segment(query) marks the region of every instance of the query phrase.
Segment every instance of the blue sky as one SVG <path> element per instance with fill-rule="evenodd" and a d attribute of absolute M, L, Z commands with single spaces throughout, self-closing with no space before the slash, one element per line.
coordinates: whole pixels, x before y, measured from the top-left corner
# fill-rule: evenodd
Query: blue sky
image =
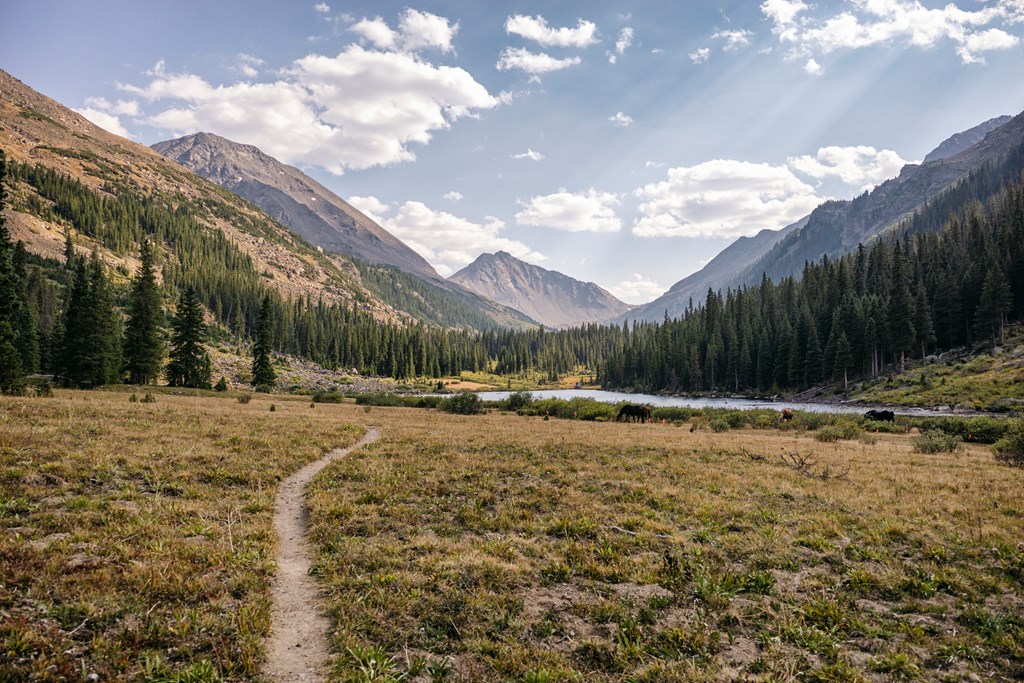
<path fill-rule="evenodd" d="M 0 26 L 0 67 L 101 125 L 146 144 L 202 130 L 254 145 L 308 173 L 376 218 L 448 275 L 483 252 L 503 249 L 525 260 L 600 284 L 630 303 L 647 302 L 696 269 L 737 237 L 794 222 L 827 197 L 853 197 L 921 158 L 944 138 L 994 116 L 1024 111 L 1024 0 L 852 0 L 811 3 L 795 0 L 709 3 L 665 2 L 273 2 L 230 0 L 155 2 L 6 1 Z"/>

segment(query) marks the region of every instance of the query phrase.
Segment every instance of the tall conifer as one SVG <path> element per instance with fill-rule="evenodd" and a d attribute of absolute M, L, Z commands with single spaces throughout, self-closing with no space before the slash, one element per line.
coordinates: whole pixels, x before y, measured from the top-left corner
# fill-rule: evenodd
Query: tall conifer
<path fill-rule="evenodd" d="M 254 356 L 252 368 L 252 382 L 254 386 L 273 386 L 276 381 L 276 374 L 271 363 L 272 329 L 272 323 L 271 316 L 272 312 L 270 295 L 265 295 L 260 308 L 257 324 L 257 337 L 253 349 Z"/>
<path fill-rule="evenodd" d="M 6 157 L 0 149 L 0 393 L 19 393 L 24 386 L 24 368 L 18 348 L 19 337 L 17 325 L 22 302 L 18 298 L 18 276 L 13 261 L 14 247 L 2 215 L 6 194 L 3 183 L 6 175 Z"/>
<path fill-rule="evenodd" d="M 147 239 L 141 245 L 141 266 L 133 282 L 128 305 L 128 318 L 126 326 L 124 345 L 125 364 L 129 382 L 133 384 L 148 384 L 156 380 L 160 372 L 164 354 L 164 316 L 161 303 L 161 293 L 156 281 L 152 250 Z"/>
<path fill-rule="evenodd" d="M 182 291 L 176 314 L 172 324 L 173 331 L 170 352 L 170 359 L 165 370 L 168 385 L 209 389 L 211 385 L 211 365 L 209 356 L 203 345 L 205 338 L 205 325 L 202 308 L 195 292 L 192 288 L 187 288 Z"/>

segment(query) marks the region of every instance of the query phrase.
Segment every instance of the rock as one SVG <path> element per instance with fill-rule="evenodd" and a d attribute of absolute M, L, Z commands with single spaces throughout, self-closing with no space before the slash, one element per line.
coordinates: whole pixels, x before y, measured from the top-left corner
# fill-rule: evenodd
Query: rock
<path fill-rule="evenodd" d="M 41 539 L 28 542 L 29 547 L 40 550 L 45 550 L 54 544 L 64 540 L 71 535 L 67 533 L 53 533 Z"/>

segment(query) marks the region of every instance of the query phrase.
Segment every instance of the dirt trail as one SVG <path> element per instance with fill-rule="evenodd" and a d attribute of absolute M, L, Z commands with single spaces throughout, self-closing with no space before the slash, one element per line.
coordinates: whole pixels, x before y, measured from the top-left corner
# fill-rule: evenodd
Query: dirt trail
<path fill-rule="evenodd" d="M 278 573 L 272 587 L 273 600 L 271 633 L 267 642 L 267 661 L 264 668 L 265 676 L 278 683 L 323 681 L 323 665 L 329 655 L 327 637 L 329 621 L 319 608 L 319 590 L 314 578 L 309 575 L 310 555 L 305 536 L 308 528 L 308 510 L 305 499 L 306 488 L 312 478 L 331 462 L 379 439 L 379 429 L 370 426 L 364 437 L 351 447 L 332 451 L 319 460 L 310 463 L 281 483 L 275 503 L 274 527 L 279 539 L 277 554 Z"/>

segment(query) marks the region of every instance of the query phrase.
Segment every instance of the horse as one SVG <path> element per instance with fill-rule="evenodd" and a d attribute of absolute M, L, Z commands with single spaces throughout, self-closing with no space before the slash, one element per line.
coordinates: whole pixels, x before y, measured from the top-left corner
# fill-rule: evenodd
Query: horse
<path fill-rule="evenodd" d="M 651 418 L 651 411 L 648 406 L 631 404 L 626 403 L 619 411 L 616 421 L 620 421 L 624 418 L 628 421 L 637 421 L 643 423 L 649 422 Z"/>
<path fill-rule="evenodd" d="M 889 410 L 875 410 L 873 409 L 866 412 L 864 418 L 867 420 L 889 422 L 894 422 L 895 415 L 893 411 Z"/>
<path fill-rule="evenodd" d="M 784 422 L 791 422 L 794 417 L 794 412 L 792 408 L 784 408 L 781 412 L 780 416 L 780 420 Z"/>

